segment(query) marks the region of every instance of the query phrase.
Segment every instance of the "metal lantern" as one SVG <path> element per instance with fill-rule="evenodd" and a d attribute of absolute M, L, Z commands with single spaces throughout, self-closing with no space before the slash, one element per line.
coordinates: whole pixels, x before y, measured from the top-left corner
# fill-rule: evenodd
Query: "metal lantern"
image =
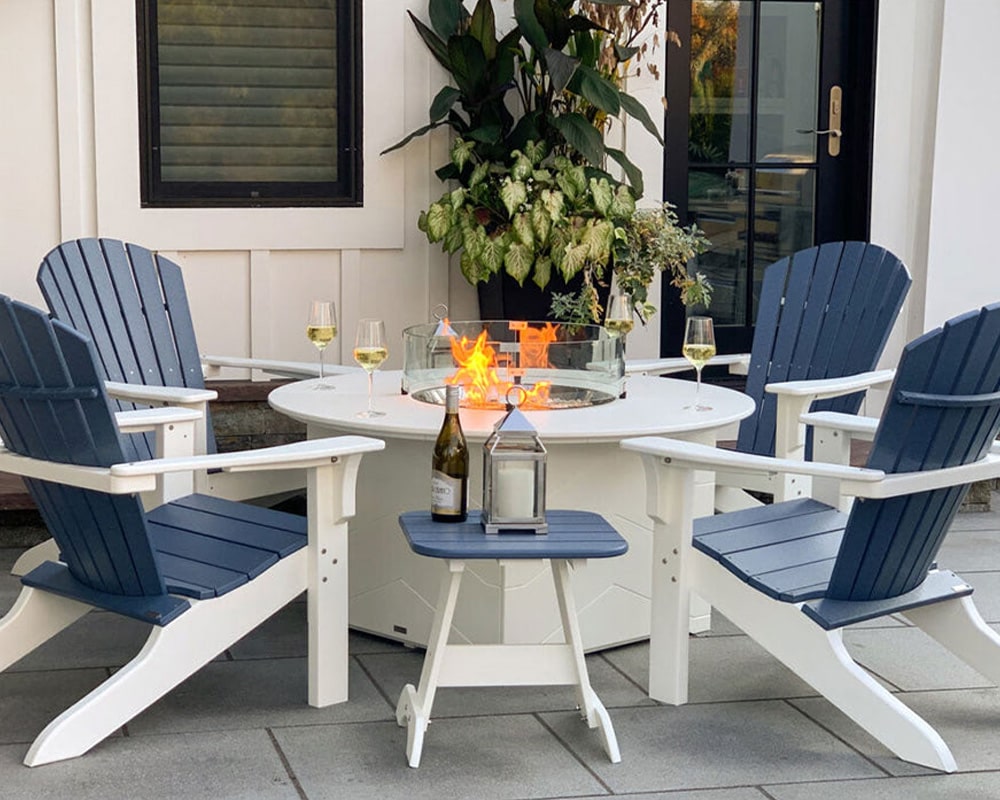
<path fill-rule="evenodd" d="M 526 417 L 516 406 L 511 406 L 509 411 L 496 425 L 484 445 L 483 462 L 483 489 L 482 520 L 486 533 L 499 533 L 505 531 L 533 531 L 539 534 L 547 533 L 548 528 L 545 513 L 546 451 L 535 430 Z"/>

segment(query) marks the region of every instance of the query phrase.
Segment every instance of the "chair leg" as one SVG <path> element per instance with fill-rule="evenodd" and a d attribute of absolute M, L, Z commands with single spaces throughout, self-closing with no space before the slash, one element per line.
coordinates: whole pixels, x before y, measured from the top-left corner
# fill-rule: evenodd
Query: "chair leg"
<path fill-rule="evenodd" d="M 59 549 L 54 539 L 51 538 L 26 550 L 15 562 L 10 573 L 15 576 L 23 576 L 46 561 L 60 561 Z"/>
<path fill-rule="evenodd" d="M 901 759 L 946 772 L 954 772 L 956 763 L 948 747 L 935 729 L 882 686 L 851 658 L 844 645 L 840 631 L 825 631 L 803 614 L 798 606 L 773 600 L 737 579 L 722 566 L 706 556 L 696 552 L 697 576 L 695 591 L 703 591 L 712 604 L 766 649 Z"/>
<path fill-rule="evenodd" d="M 86 604 L 29 587 L 24 587 L 14 605 L 0 621 L 0 672 L 16 662 L 68 626 L 86 614 L 92 607 Z"/>
<path fill-rule="evenodd" d="M 612 763 L 620 763 L 621 757 L 614 729 L 606 709 L 591 686 L 582 646 L 582 638 L 570 578 L 570 563 L 563 559 L 551 559 L 552 572 L 565 639 L 571 648 L 577 676 L 576 688 L 577 700 L 582 715 L 590 728 L 598 728 L 604 749 Z"/>
<path fill-rule="evenodd" d="M 1000 636 L 985 623 L 970 597 L 966 596 L 910 610 L 904 613 L 907 618 L 994 683 L 1000 685 Z"/>
<path fill-rule="evenodd" d="M 34 766 L 80 756 L 164 695 L 297 596 L 304 586 L 304 549 L 279 562 L 253 581 L 219 598 L 191 602 L 191 607 L 167 626 L 153 628 L 144 646 L 136 656 L 107 680 L 52 721 L 33 742 L 25 758 L 25 765 Z"/>
<path fill-rule="evenodd" d="M 419 681 L 419 689 L 408 683 L 403 689 L 396 706 L 397 725 L 407 727 L 407 744 L 406 753 L 409 766 L 413 768 L 419 767 L 425 733 L 430 721 L 431 712 L 445 657 L 450 630 L 465 564 L 459 560 L 448 560 L 448 570 L 442 581 L 431 631 Z"/>

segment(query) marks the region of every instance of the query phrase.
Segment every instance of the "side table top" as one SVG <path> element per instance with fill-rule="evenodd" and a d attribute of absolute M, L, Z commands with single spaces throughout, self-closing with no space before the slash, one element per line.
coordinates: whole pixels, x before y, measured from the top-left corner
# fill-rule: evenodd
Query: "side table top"
<path fill-rule="evenodd" d="M 626 540 L 599 514 L 584 511 L 550 510 L 546 516 L 549 527 L 547 534 L 508 532 L 496 534 L 485 534 L 479 510 L 470 510 L 467 520 L 461 523 L 442 523 L 433 521 L 429 511 L 411 511 L 400 514 L 399 523 L 412 550 L 420 555 L 449 559 L 575 559 L 612 557 L 624 554 L 628 548 Z"/>

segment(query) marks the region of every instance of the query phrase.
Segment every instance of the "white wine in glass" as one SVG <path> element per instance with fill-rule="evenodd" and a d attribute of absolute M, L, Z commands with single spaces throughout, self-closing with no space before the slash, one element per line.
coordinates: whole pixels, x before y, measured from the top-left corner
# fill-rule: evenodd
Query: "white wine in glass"
<path fill-rule="evenodd" d="M 324 372 L 323 354 L 325 349 L 336 336 L 337 332 L 337 321 L 335 305 L 332 301 L 321 301 L 315 300 L 311 302 L 306 331 L 307 338 L 316 346 L 319 352 L 319 376 L 321 380 L 325 377 Z M 314 386 L 319 389 L 326 389 L 333 388 L 320 382 Z"/>
<path fill-rule="evenodd" d="M 358 416 L 367 418 L 383 416 L 384 412 L 375 410 L 373 404 L 373 374 L 388 357 L 384 324 L 382 320 L 372 319 L 361 319 L 358 324 L 355 345 L 353 352 L 354 360 L 368 373 L 368 409 L 358 413 Z"/>
<path fill-rule="evenodd" d="M 701 372 L 705 364 L 716 355 L 716 349 L 712 319 L 707 317 L 689 317 L 687 320 L 682 354 L 689 363 L 696 369 L 696 391 L 694 400 L 692 405 L 685 408 L 692 408 L 697 411 L 711 410 L 710 406 L 701 405 L 700 400 Z"/>
<path fill-rule="evenodd" d="M 604 326 L 611 336 L 618 337 L 625 337 L 633 328 L 633 304 L 629 296 L 616 289 L 609 297 L 605 317 Z"/>

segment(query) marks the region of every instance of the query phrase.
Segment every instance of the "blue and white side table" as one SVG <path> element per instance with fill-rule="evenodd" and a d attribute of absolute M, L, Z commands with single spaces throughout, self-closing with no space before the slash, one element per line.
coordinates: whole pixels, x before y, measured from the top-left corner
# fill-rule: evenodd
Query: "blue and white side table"
<path fill-rule="evenodd" d="M 599 729 L 606 754 L 614 764 L 622 760 L 609 714 L 591 687 L 584 657 L 574 597 L 570 581 L 571 567 L 584 565 L 587 559 L 619 556 L 627 552 L 627 542 L 600 515 L 591 512 L 560 510 L 547 512 L 548 534 L 520 533 L 485 534 L 478 511 L 471 511 L 465 523 L 437 523 L 426 510 L 400 514 L 399 522 L 411 549 L 421 555 L 445 560 L 448 568 L 443 578 L 418 688 L 408 683 L 401 692 L 396 711 L 397 724 L 407 728 L 407 756 L 410 767 L 419 767 L 425 731 L 429 721 L 437 687 L 545 685 L 575 685 L 580 714 L 590 727 Z M 550 559 L 565 642 L 549 644 L 448 644 L 448 639 L 466 560 L 474 559 Z"/>

